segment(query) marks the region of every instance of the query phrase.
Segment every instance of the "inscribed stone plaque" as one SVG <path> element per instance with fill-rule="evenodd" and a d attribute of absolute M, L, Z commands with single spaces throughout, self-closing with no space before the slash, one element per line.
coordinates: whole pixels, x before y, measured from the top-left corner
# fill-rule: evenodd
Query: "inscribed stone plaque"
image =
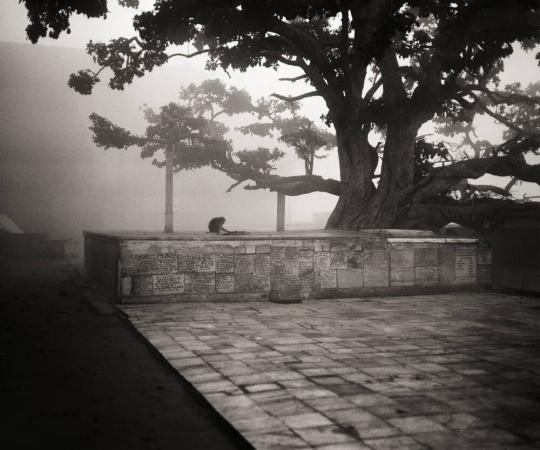
<path fill-rule="evenodd" d="M 185 284 L 184 288 L 186 293 L 209 293 L 215 291 L 215 273 L 192 273 L 190 274 L 185 274 Z"/>
<path fill-rule="evenodd" d="M 215 254 L 201 254 L 197 255 L 197 259 L 196 272 L 215 272 Z"/>
<path fill-rule="evenodd" d="M 272 265 L 284 265 L 286 259 L 286 255 L 285 251 L 286 247 L 275 246 L 271 247 L 271 261 Z"/>
<path fill-rule="evenodd" d="M 339 289 L 346 288 L 359 288 L 363 287 L 363 270 L 357 270 L 337 269 L 337 285 Z"/>
<path fill-rule="evenodd" d="M 439 280 L 440 284 L 453 284 L 455 281 L 455 255 L 454 246 L 448 245 L 444 245 L 439 248 L 439 263 L 438 267 L 439 271 Z"/>
<path fill-rule="evenodd" d="M 256 253 L 254 256 L 254 260 L 253 273 L 257 275 L 269 275 L 271 266 L 270 261 L 270 255 L 262 253 Z"/>
<path fill-rule="evenodd" d="M 297 262 L 299 257 L 299 248 L 295 247 L 285 247 L 285 252 L 286 260 L 289 261 L 293 261 Z"/>
<path fill-rule="evenodd" d="M 184 274 L 161 274 L 153 276 L 153 288 L 154 294 L 175 294 L 184 292 Z"/>
<path fill-rule="evenodd" d="M 415 269 L 412 267 L 392 267 L 390 274 L 390 282 L 391 286 L 413 286 L 415 283 Z"/>
<path fill-rule="evenodd" d="M 251 290 L 254 292 L 269 292 L 271 283 L 270 278 L 270 273 L 266 274 L 253 274 L 251 281 Z"/>
<path fill-rule="evenodd" d="M 385 250 L 364 250 L 364 269 L 383 268 L 388 268 L 388 263 L 389 261 L 388 256 L 388 252 Z"/>
<path fill-rule="evenodd" d="M 415 285 L 431 285 L 438 284 L 438 267 L 415 267 Z"/>
<path fill-rule="evenodd" d="M 235 292 L 235 277 L 233 274 L 229 274 L 217 273 L 215 283 L 216 281 L 216 292 Z"/>
<path fill-rule="evenodd" d="M 125 258 L 124 262 L 124 266 L 122 269 L 122 275 L 135 275 L 152 274 L 157 272 L 157 255 L 135 255 Z"/>
<path fill-rule="evenodd" d="M 246 247 L 244 246 L 237 246 L 239 247 L 235 247 L 235 254 L 245 254 L 246 252 Z"/>
<path fill-rule="evenodd" d="M 312 291 L 314 289 L 315 279 L 315 275 L 313 270 L 306 270 L 300 273 L 300 292 L 304 293 L 308 293 Z"/>
<path fill-rule="evenodd" d="M 410 268 L 414 267 L 414 248 L 408 248 L 396 249 L 392 248 L 391 251 L 390 258 L 392 270 L 395 268 Z"/>
<path fill-rule="evenodd" d="M 284 288 L 286 283 L 285 266 L 273 266 L 271 272 L 270 280 L 271 282 L 271 290 L 279 290 Z"/>
<path fill-rule="evenodd" d="M 320 283 L 320 289 L 333 289 L 337 288 L 337 275 L 336 270 L 321 270 L 318 276 Z"/>
<path fill-rule="evenodd" d="M 253 273 L 254 269 L 254 254 L 236 254 L 235 257 L 235 273 L 240 274 L 246 274 Z"/>
<path fill-rule="evenodd" d="M 241 293 L 248 293 L 252 291 L 252 281 L 253 275 L 249 273 L 236 273 L 235 276 L 235 282 L 236 292 Z"/>
<path fill-rule="evenodd" d="M 476 254 L 477 249 L 475 245 L 471 245 L 469 246 L 456 246 L 455 251 L 455 274 L 456 282 L 475 282 L 476 280 L 477 259 Z"/>
<path fill-rule="evenodd" d="M 157 270 L 158 274 L 172 273 L 177 271 L 177 258 L 176 254 L 163 254 L 157 256 Z"/>
<path fill-rule="evenodd" d="M 314 269 L 317 271 L 325 271 L 330 270 L 330 253 L 328 252 L 315 252 L 314 257 Z"/>
<path fill-rule="evenodd" d="M 314 266 L 314 253 L 311 249 L 304 248 L 300 250 L 299 257 L 299 272 L 302 273 L 308 271 L 312 271 Z"/>
<path fill-rule="evenodd" d="M 235 258 L 234 254 L 216 254 L 216 273 L 234 273 L 235 263 Z"/>
<path fill-rule="evenodd" d="M 388 267 L 376 267 L 370 266 L 366 261 L 364 268 L 364 287 L 387 287 L 389 284 L 389 271 Z"/>
<path fill-rule="evenodd" d="M 332 249 L 330 256 L 330 268 L 333 269 L 345 269 L 347 268 L 347 264 L 346 251 L 333 251 Z"/>
<path fill-rule="evenodd" d="M 256 245 L 255 248 L 255 252 L 258 253 L 270 253 L 270 245 L 262 244 L 264 245 Z"/>
<path fill-rule="evenodd" d="M 358 250 L 354 250 L 347 252 L 346 256 L 347 268 L 347 269 L 354 270 L 358 270 L 363 269 L 363 252 Z"/>
<path fill-rule="evenodd" d="M 178 256 L 178 260 L 177 263 L 179 272 L 189 273 L 190 272 L 196 272 L 197 262 L 197 255 L 191 254 L 183 254 Z"/>
<path fill-rule="evenodd" d="M 435 246 L 423 247 L 419 247 L 414 249 L 414 267 L 434 267 L 438 265 L 438 247 L 434 245 Z"/>
<path fill-rule="evenodd" d="M 142 276 L 134 277 L 132 280 L 133 291 L 135 296 L 145 295 L 149 295 L 153 294 L 153 275 L 144 275 Z"/>

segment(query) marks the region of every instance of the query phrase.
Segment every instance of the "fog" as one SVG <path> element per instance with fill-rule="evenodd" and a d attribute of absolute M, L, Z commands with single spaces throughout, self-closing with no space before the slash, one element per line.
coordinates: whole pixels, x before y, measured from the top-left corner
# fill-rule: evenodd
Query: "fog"
<path fill-rule="evenodd" d="M 91 96 L 81 96 L 67 87 L 69 73 L 92 66 L 91 58 L 83 51 L 88 39 L 101 40 L 130 34 L 132 11 L 114 7 L 107 21 L 74 18 L 73 34 L 63 36 L 57 41 L 46 39 L 34 46 L 25 41 L 24 29 L 26 25 L 25 10 L 16 0 L 4 0 L 0 29 L 0 213 L 9 215 L 25 232 L 45 232 L 59 238 L 80 236 L 83 230 L 160 230 L 163 226 L 164 198 L 164 171 L 141 159 L 137 150 L 102 150 L 92 142 L 88 116 L 93 112 L 107 117 L 122 126 L 135 131 L 144 131 L 145 123 L 140 108 L 144 104 L 155 107 L 176 100 L 181 86 L 211 78 L 219 78 L 228 84 L 244 88 L 255 98 L 278 92 L 286 95 L 304 92 L 304 87 L 278 81 L 278 77 L 298 75 L 290 71 L 274 72 L 268 69 L 251 70 L 245 74 L 232 72 L 229 76 L 221 71 L 209 72 L 204 70 L 204 58 L 177 60 L 137 80 L 123 91 L 108 89 L 105 74 Z M 211 217 L 226 216 L 228 229 L 253 230 L 271 230 L 275 228 L 276 212 L 276 194 L 265 191 L 244 191 L 241 186 L 226 194 L 233 181 L 222 173 L 209 169 L 175 174 L 174 203 L 175 231 L 204 230 Z M 322 228 L 337 199 L 328 194 L 312 194 L 287 200 L 286 228 Z M 518 52 L 508 64 L 502 81 L 534 81 L 539 79 L 533 57 Z M 327 177 L 339 178 L 336 154 L 316 162 L 315 173 Z M 303 174 L 303 164 L 295 156 L 287 156 L 278 166 L 278 174 Z M 320 115 L 326 112 L 320 100 L 306 99 L 302 111 L 322 126 Z M 501 130 L 483 118 L 479 123 L 479 137 L 500 140 Z M 251 136 L 236 136 L 236 149 L 255 148 L 261 142 Z M 531 186 L 524 184 L 517 188 L 535 195 Z M 152 2 L 142 2 L 143 8 Z"/>

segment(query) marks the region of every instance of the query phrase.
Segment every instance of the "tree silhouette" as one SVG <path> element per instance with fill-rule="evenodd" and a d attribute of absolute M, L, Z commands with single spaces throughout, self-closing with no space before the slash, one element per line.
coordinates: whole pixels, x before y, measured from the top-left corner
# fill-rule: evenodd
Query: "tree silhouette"
<path fill-rule="evenodd" d="M 540 217 L 538 205 L 519 203 L 499 198 L 456 198 L 453 192 L 469 180 L 489 174 L 540 183 L 540 165 L 531 163 L 528 156 L 539 149 L 537 90 L 515 86 L 501 86 L 498 77 L 507 58 L 518 45 L 529 51 L 536 48 L 540 37 L 540 0 L 408 0 L 290 0 L 234 0 L 225 2 L 216 0 L 162 0 L 154 3 L 154 9 L 137 14 L 134 21 L 137 37 L 114 39 L 109 44 L 89 42 L 88 51 L 100 68 L 106 67 L 113 70 L 109 85 L 116 90 L 174 57 L 206 55 L 208 69 L 242 70 L 261 65 L 271 68 L 286 65 L 297 69 L 299 74 L 288 81 L 308 83 L 310 90 L 298 96 L 274 95 L 289 103 L 313 96 L 322 97 L 328 109 L 326 120 L 335 130 L 341 180 L 327 180 L 311 175 L 293 177 L 252 177 L 255 186 L 294 195 L 317 191 L 332 193 L 340 198 L 326 225 L 331 228 L 354 229 L 380 227 L 438 227 L 450 221 L 482 229 L 508 217 Z M 456 126 L 468 126 L 477 114 L 489 115 L 509 130 L 505 141 L 478 156 L 435 164 L 419 178 L 414 161 L 430 162 L 429 145 L 435 153 L 440 143 L 418 140 L 420 127 L 431 120 L 448 120 Z M 106 0 L 41 2 L 36 0 L 23 0 L 28 9 L 31 23 L 26 32 L 33 41 L 48 33 L 55 37 L 68 28 L 72 13 L 102 18 L 106 13 Z M 81 70 L 69 83 L 85 95 L 99 79 L 99 71 Z M 187 43 L 193 44 L 195 51 L 188 54 L 169 49 Z M 126 0 L 120 3 L 135 7 L 138 2 Z"/>

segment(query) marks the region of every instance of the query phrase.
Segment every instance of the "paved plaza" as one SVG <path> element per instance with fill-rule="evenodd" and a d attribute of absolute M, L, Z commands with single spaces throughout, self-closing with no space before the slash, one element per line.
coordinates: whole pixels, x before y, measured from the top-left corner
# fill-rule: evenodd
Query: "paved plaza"
<path fill-rule="evenodd" d="M 517 449 L 540 448 L 540 299 L 491 293 L 456 293 L 446 295 L 307 301 L 301 304 L 245 303 L 194 303 L 122 306 L 122 310 L 137 329 L 196 390 L 257 449 L 425 449 Z"/>

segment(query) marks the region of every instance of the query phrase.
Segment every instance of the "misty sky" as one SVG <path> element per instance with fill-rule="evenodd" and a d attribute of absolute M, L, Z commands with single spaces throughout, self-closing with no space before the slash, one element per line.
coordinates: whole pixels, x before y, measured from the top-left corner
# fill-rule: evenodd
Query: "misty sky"
<path fill-rule="evenodd" d="M 204 69 L 205 60 L 203 56 L 197 59 L 177 59 L 141 80 L 137 80 L 123 92 L 111 92 L 102 81 L 96 90 L 96 98 L 75 98 L 78 94 L 66 92 L 67 100 L 85 113 L 94 111 L 107 116 L 122 125 L 143 131 L 144 123 L 138 107 L 145 103 L 155 107 L 176 99 L 181 83 L 219 77 L 228 84 L 244 88 L 255 98 L 277 92 L 289 95 L 304 92 L 307 88 L 300 83 L 293 84 L 276 80 L 280 76 L 293 76 L 298 74 L 290 68 L 278 73 L 268 69 L 256 69 L 244 74 L 232 72 L 230 79 L 221 71 L 207 73 Z M 111 195 L 117 197 L 104 215 L 95 212 L 86 216 L 84 211 L 73 213 L 76 227 L 97 228 L 161 229 L 162 223 L 163 172 L 150 165 L 148 161 L 141 161 L 136 152 L 121 155 L 96 149 L 91 161 L 95 168 L 89 168 L 99 182 L 95 183 L 96 192 L 100 185 L 112 186 Z M 175 229 L 201 229 L 212 215 L 225 215 L 234 228 L 247 228 L 272 229 L 275 221 L 275 194 L 264 192 L 245 192 L 241 189 L 226 195 L 225 190 L 232 182 L 226 176 L 209 171 L 203 172 L 205 177 L 212 180 L 213 186 L 203 191 L 210 197 L 197 200 L 193 205 L 186 196 L 200 181 L 195 174 L 176 174 Z M 111 2 L 111 11 L 107 20 L 88 19 L 77 16 L 72 18 L 71 35 L 62 34 L 58 40 L 43 39 L 31 52 L 36 68 L 40 67 L 40 55 L 53 54 L 44 50 L 48 46 L 78 49 L 77 57 L 84 63 L 74 69 L 91 68 L 91 58 L 80 56 L 88 40 L 103 41 L 122 35 L 127 36 L 134 34 L 131 25 L 134 10 L 119 7 Z M 27 22 L 25 8 L 15 0 L 2 0 L 2 10 L 0 18 L 0 42 L 14 42 L 30 45 L 24 33 Z M 329 213 L 337 198 L 326 194 L 311 194 L 306 196 L 288 199 L 287 218 L 289 222 L 310 222 L 314 214 Z M 539 73 L 533 54 L 526 54 L 519 49 L 507 62 L 502 78 L 503 83 L 520 81 L 524 84 L 540 80 Z M 500 140 L 501 128 L 485 117 L 477 121 L 479 138 L 496 142 Z M 339 177 L 336 154 L 316 162 L 315 172 L 326 177 Z M 321 125 L 320 115 L 326 112 L 321 99 L 308 99 L 303 102 L 303 112 Z M 81 118 L 79 135 L 71 129 L 69 136 L 85 148 L 93 146 L 90 135 Z M 279 167 L 281 174 L 302 173 L 302 164 L 295 157 L 288 157 Z M 261 210 L 247 219 L 244 208 L 249 198 L 260 204 Z M 525 192 L 538 195 L 540 191 L 536 185 L 526 184 L 516 187 L 520 197 Z M 11 115 L 11 109 L 6 107 L 3 113 L 8 122 L 24 116 L 24 110 L 20 109 L 20 116 Z M 238 142 L 241 148 L 253 146 L 253 138 L 242 137 Z M 66 58 L 65 80 L 73 69 Z M 91 203 L 89 191 L 91 184 L 84 189 L 85 201 Z M 142 0 L 142 9 L 151 7 L 153 0 Z M 70 90 L 59 78 L 57 89 Z M 19 161 L 18 170 L 24 175 L 24 161 Z M 45 115 L 36 117 L 36 123 L 46 122 Z M 58 216 L 71 213 L 59 207 Z M 51 139 L 61 141 L 63 136 L 52 134 Z M 100 208 L 97 202 L 90 209 Z M 97 213 L 99 220 L 90 220 L 89 215 L 95 219 Z M 1 64 L 10 64 L 5 58 Z M 430 132 L 429 126 L 422 132 Z"/>

